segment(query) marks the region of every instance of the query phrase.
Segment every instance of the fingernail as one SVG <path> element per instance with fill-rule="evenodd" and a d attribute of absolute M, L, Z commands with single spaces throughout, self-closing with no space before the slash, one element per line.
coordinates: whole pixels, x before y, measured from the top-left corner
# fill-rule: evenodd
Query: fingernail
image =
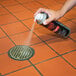
<path fill-rule="evenodd" d="M 43 24 L 46 25 L 47 25 L 46 21 L 44 21 Z"/>

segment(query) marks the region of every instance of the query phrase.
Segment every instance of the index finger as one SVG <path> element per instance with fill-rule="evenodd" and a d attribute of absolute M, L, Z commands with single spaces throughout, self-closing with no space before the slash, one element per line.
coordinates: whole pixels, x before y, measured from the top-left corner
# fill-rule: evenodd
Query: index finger
<path fill-rule="evenodd" d="M 43 12 L 44 12 L 44 8 L 39 8 L 35 14 L 34 15 L 35 17 L 38 13 Z"/>

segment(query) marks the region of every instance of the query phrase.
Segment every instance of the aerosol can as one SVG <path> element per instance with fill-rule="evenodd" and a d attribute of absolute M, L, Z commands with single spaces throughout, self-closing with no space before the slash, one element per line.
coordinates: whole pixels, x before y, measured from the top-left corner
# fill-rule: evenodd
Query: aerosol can
<path fill-rule="evenodd" d="M 70 33 L 70 29 L 58 21 L 53 21 L 51 22 L 47 25 L 43 26 L 54 32 L 57 34 L 59 34 L 61 37 L 66 38 L 68 37 Z M 39 24 L 43 25 L 43 22 L 48 18 L 50 17 L 45 13 L 43 12 L 40 13 L 35 16 L 36 23 L 37 22 Z"/>

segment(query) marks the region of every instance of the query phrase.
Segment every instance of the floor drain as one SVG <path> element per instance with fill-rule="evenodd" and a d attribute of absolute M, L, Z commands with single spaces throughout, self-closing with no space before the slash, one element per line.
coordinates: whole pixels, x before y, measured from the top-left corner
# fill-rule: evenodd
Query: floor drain
<path fill-rule="evenodd" d="M 8 56 L 15 60 L 19 60 L 22 61 L 23 60 L 27 60 L 31 58 L 34 54 L 34 49 L 28 46 L 22 45 L 19 45 L 15 46 L 8 51 Z"/>

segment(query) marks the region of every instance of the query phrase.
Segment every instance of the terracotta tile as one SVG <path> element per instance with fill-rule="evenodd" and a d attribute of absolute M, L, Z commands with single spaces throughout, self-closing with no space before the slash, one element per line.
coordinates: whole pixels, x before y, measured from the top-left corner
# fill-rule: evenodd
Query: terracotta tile
<path fill-rule="evenodd" d="M 34 19 L 30 19 L 22 21 L 27 27 L 31 29 L 34 22 Z M 34 29 L 42 28 L 43 26 L 38 25 L 40 24 L 35 23 L 35 25 Z"/>
<path fill-rule="evenodd" d="M 76 74 L 76 70 L 75 70 L 69 65 L 67 64 L 69 63 L 67 63 L 62 59 L 59 57 L 54 59 L 53 59 L 39 64 L 35 66 L 41 71 L 41 72 L 43 75 L 44 76 L 75 76 Z"/>
<path fill-rule="evenodd" d="M 19 69 L 30 65 L 30 64 L 27 60 L 25 61 L 18 61 L 14 60 L 9 57 L 8 58 L 8 54 L 3 54 L 5 55 L 0 55 L 0 69 L 1 67 L 0 72 L 3 74 L 8 73 Z M 7 69 L 8 69 L 8 70 L 7 71 Z"/>
<path fill-rule="evenodd" d="M 26 19 L 31 18 L 33 17 L 33 13 L 27 9 L 25 9 L 25 10 L 17 13 L 13 13 L 18 19 L 22 20 Z"/>
<path fill-rule="evenodd" d="M 2 15 L 9 14 L 9 13 L 5 8 L 1 7 L 0 8 L 0 15 Z"/>
<path fill-rule="evenodd" d="M 56 2 L 64 4 L 66 0 L 55 0 Z"/>
<path fill-rule="evenodd" d="M 23 3 L 27 3 L 35 0 L 17 0 L 18 2 Z"/>
<path fill-rule="evenodd" d="M 10 24 L 9 24 L 2 26 L 1 26 L 5 32 L 9 35 L 18 33 L 23 32 L 28 30 L 22 23 L 18 22 Z"/>
<path fill-rule="evenodd" d="M 70 20 L 64 17 L 61 18 L 57 20 L 61 22 L 61 23 L 69 21 Z"/>
<path fill-rule="evenodd" d="M 24 69 L 17 72 L 12 73 L 8 75 L 5 76 L 27 76 L 25 75 L 30 76 L 32 76 L 30 75 L 35 76 L 40 76 L 38 72 L 33 68 L 35 67 L 31 67 Z"/>
<path fill-rule="evenodd" d="M 75 29 L 76 25 L 76 24 L 71 21 L 66 21 L 68 22 L 64 22 L 63 24 L 68 27 L 71 31 L 71 33 L 75 33 L 76 31 L 76 27 Z"/>
<path fill-rule="evenodd" d="M 53 10 L 57 10 L 61 8 L 63 5 L 58 3 L 58 2 L 51 0 L 44 0 L 46 1 L 42 0 L 38 0 L 38 1 L 48 8 Z M 44 8 L 45 8 L 45 7 L 44 6 Z"/>
<path fill-rule="evenodd" d="M 48 29 L 43 26 L 42 28 L 35 30 L 34 31 L 41 39 L 45 41 L 46 40 L 50 39 L 54 39 L 57 38 L 57 35 L 52 31 Z"/>
<path fill-rule="evenodd" d="M 53 10 L 58 10 L 64 5 L 60 4 L 56 3 L 58 2 L 54 2 L 55 4 L 52 3 L 51 5 L 47 5 L 48 7 L 49 8 Z"/>
<path fill-rule="evenodd" d="M 55 40 L 51 40 L 47 41 L 48 45 L 49 45 L 56 51 L 60 54 L 71 51 L 71 50 L 75 50 L 76 48 L 76 43 L 69 39 L 58 39 L 58 38 Z M 70 44 L 72 45 L 69 45 Z"/>
<path fill-rule="evenodd" d="M 43 4 L 44 5 L 46 5 L 51 4 L 53 0 L 36 0 L 39 2 Z"/>
<path fill-rule="evenodd" d="M 17 21 L 17 19 L 13 16 L 10 14 L 8 15 L 6 15 L 0 16 L 0 25 L 6 24 Z"/>
<path fill-rule="evenodd" d="M 76 19 L 72 19 L 71 21 L 76 24 Z"/>
<path fill-rule="evenodd" d="M 19 5 L 9 6 L 5 7 L 11 12 L 13 13 L 16 12 L 20 12 L 26 10 L 22 5 L 18 4 Z"/>
<path fill-rule="evenodd" d="M 39 2 L 48 7 L 51 7 L 58 4 L 56 1 L 50 0 L 39 0 Z"/>
<path fill-rule="evenodd" d="M 30 31 L 19 34 L 18 35 L 10 36 L 12 40 L 18 45 L 30 45 L 30 44 L 35 44 L 35 43 L 38 43 L 42 41 L 39 38 L 37 38 L 37 36 L 31 33 L 30 35 Z M 28 43 L 30 41 L 30 43 Z M 32 37 L 32 38 L 31 38 Z M 31 40 L 31 41 L 30 40 Z"/>
<path fill-rule="evenodd" d="M 76 10 L 75 8 L 72 8 L 69 12 L 64 15 L 64 17 L 69 18 L 67 19 L 71 19 L 76 18 L 76 12 L 75 14 Z"/>
<path fill-rule="evenodd" d="M 33 62 L 31 63 L 35 63 L 34 64 L 42 61 L 53 57 L 56 56 L 57 56 L 56 53 L 53 52 L 48 46 L 43 43 L 38 44 L 33 46 L 30 46 L 35 50 L 35 54 L 30 60 Z"/>
<path fill-rule="evenodd" d="M 34 13 L 40 8 L 44 8 L 44 6 L 34 1 L 30 2 L 26 4 L 27 3 L 23 4 L 23 5 L 34 12 Z"/>
<path fill-rule="evenodd" d="M 71 52 L 71 53 L 64 55 L 63 56 L 66 60 L 70 62 L 75 68 L 76 66 L 76 60 L 75 62 L 76 56 L 76 50 L 75 52 Z"/>
<path fill-rule="evenodd" d="M 76 33 L 72 33 L 70 36 L 72 39 L 76 41 Z"/>
<path fill-rule="evenodd" d="M 76 6 L 72 7 L 76 9 Z"/>
<path fill-rule="evenodd" d="M 0 28 L 0 38 L 6 36 L 2 30 Z"/>
<path fill-rule="evenodd" d="M 0 40 L 0 54 L 3 53 L 7 52 L 10 48 L 14 46 L 14 44 L 7 38 L 3 38 L 1 39 Z"/>
<path fill-rule="evenodd" d="M 8 1 L 4 0 L 1 0 L 0 3 L 4 6 L 10 6 L 18 4 L 19 3 L 14 0 L 6 0 Z"/>

